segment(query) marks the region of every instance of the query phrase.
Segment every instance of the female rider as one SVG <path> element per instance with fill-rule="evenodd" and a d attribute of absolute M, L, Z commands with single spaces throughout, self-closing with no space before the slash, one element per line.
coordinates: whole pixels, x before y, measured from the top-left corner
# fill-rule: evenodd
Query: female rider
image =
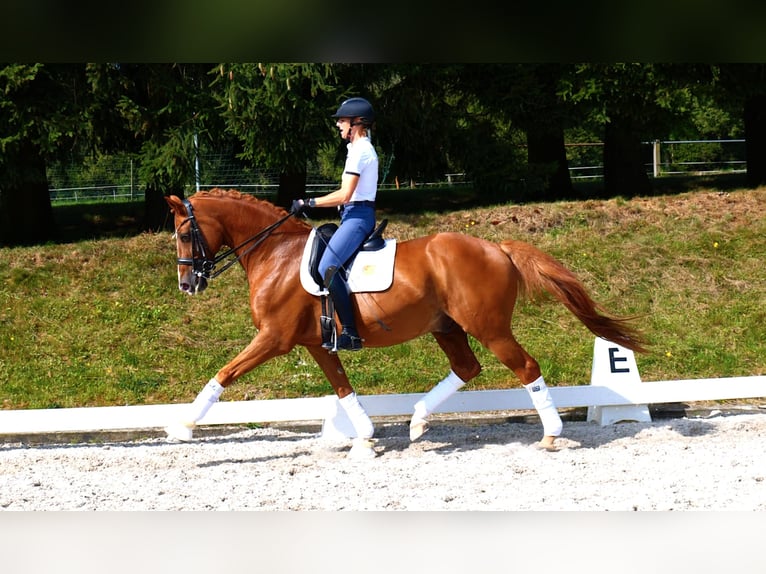
<path fill-rule="evenodd" d="M 334 116 L 341 138 L 347 141 L 347 156 L 339 189 L 320 197 L 293 201 L 291 212 L 297 215 L 302 213 L 308 208 L 338 206 L 341 218 L 338 230 L 333 234 L 319 263 L 318 269 L 331 296 L 342 327 L 341 334 L 337 342 L 338 349 L 357 351 L 362 348 L 362 340 L 358 333 L 348 285 L 346 281 L 346 264 L 358 250 L 364 240 L 373 230 L 375 223 L 375 203 L 378 179 L 378 156 L 370 140 L 371 128 L 375 118 L 371 104 L 365 98 L 355 97 L 342 102 Z"/>

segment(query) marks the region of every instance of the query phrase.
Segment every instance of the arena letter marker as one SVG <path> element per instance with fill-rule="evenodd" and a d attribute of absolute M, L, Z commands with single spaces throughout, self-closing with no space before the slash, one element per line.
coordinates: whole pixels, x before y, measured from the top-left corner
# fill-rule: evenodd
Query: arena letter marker
<path fill-rule="evenodd" d="M 593 361 L 590 386 L 604 386 L 618 393 L 622 390 L 628 391 L 636 385 L 641 385 L 641 380 L 633 351 L 597 336 L 594 343 Z M 614 405 L 588 406 L 587 422 L 597 422 L 602 426 L 624 421 L 645 422 L 652 422 L 647 404 L 623 404 Z"/>

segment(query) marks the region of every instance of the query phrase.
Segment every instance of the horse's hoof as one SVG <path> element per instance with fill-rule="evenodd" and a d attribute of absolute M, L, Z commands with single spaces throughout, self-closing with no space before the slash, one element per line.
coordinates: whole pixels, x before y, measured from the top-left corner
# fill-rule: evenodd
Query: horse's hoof
<path fill-rule="evenodd" d="M 373 439 L 357 438 L 352 440 L 352 446 L 348 454 L 348 458 L 361 459 L 370 459 L 374 458 L 378 455 L 373 448 L 375 442 Z"/>
<path fill-rule="evenodd" d="M 549 452 L 554 452 L 559 451 L 555 444 L 556 436 L 545 435 L 537 445 L 541 449 L 545 450 Z"/>
<path fill-rule="evenodd" d="M 429 430 L 429 426 L 427 421 L 423 419 L 415 419 L 414 417 L 410 424 L 410 438 L 411 442 L 418 439 Z"/>
<path fill-rule="evenodd" d="M 167 440 L 171 442 L 178 441 L 184 442 L 192 440 L 192 430 L 195 426 L 194 423 L 175 423 L 168 426 L 164 429 L 167 435 Z"/>

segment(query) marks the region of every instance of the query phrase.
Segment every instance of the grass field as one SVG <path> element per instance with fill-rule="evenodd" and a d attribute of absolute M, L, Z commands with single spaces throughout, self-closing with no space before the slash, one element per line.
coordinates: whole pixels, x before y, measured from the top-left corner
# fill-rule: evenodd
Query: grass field
<path fill-rule="evenodd" d="M 707 181 L 702 188 L 661 189 L 651 197 L 573 200 L 557 202 L 495 205 L 472 198 L 469 191 L 451 194 L 401 190 L 381 198 L 379 217 L 389 217 L 388 235 L 402 240 L 447 229 L 494 240 L 513 238 L 527 241 L 559 258 L 581 278 L 594 297 L 613 313 L 639 316 L 636 323 L 650 341 L 651 353 L 636 357 L 644 381 L 766 374 L 766 189 L 719 188 Z M 0 250 L 0 405 L 5 409 L 165 403 L 192 400 L 203 384 L 255 336 L 247 305 L 247 284 L 239 266 L 218 277 L 200 297 L 185 297 L 176 287 L 175 246 L 170 233 L 131 233 L 141 210 L 125 206 L 91 214 L 71 206 L 56 212 L 71 241 L 43 246 Z M 519 303 L 513 320 L 516 337 L 540 363 L 551 386 L 589 383 L 593 337 L 560 303 L 545 299 Z M 402 345 L 345 355 L 344 364 L 359 394 L 424 392 L 447 373 L 449 366 L 432 338 L 426 337 Z M 246 375 L 224 394 L 223 400 L 282 398 L 331 394 L 331 388 L 304 349 L 298 348 Z M 485 370 L 466 389 L 516 388 L 519 381 L 492 356 L 474 344 Z M 121 231 L 106 237 L 99 229 L 118 220 Z"/>

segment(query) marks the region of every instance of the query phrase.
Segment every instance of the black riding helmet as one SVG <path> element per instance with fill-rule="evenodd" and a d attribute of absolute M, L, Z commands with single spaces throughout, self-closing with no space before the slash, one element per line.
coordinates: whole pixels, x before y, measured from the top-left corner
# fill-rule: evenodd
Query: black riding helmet
<path fill-rule="evenodd" d="M 344 101 L 332 117 L 334 118 L 359 118 L 361 124 L 369 128 L 373 123 L 375 119 L 375 115 L 372 106 L 366 99 L 359 97 L 354 97 Z"/>

